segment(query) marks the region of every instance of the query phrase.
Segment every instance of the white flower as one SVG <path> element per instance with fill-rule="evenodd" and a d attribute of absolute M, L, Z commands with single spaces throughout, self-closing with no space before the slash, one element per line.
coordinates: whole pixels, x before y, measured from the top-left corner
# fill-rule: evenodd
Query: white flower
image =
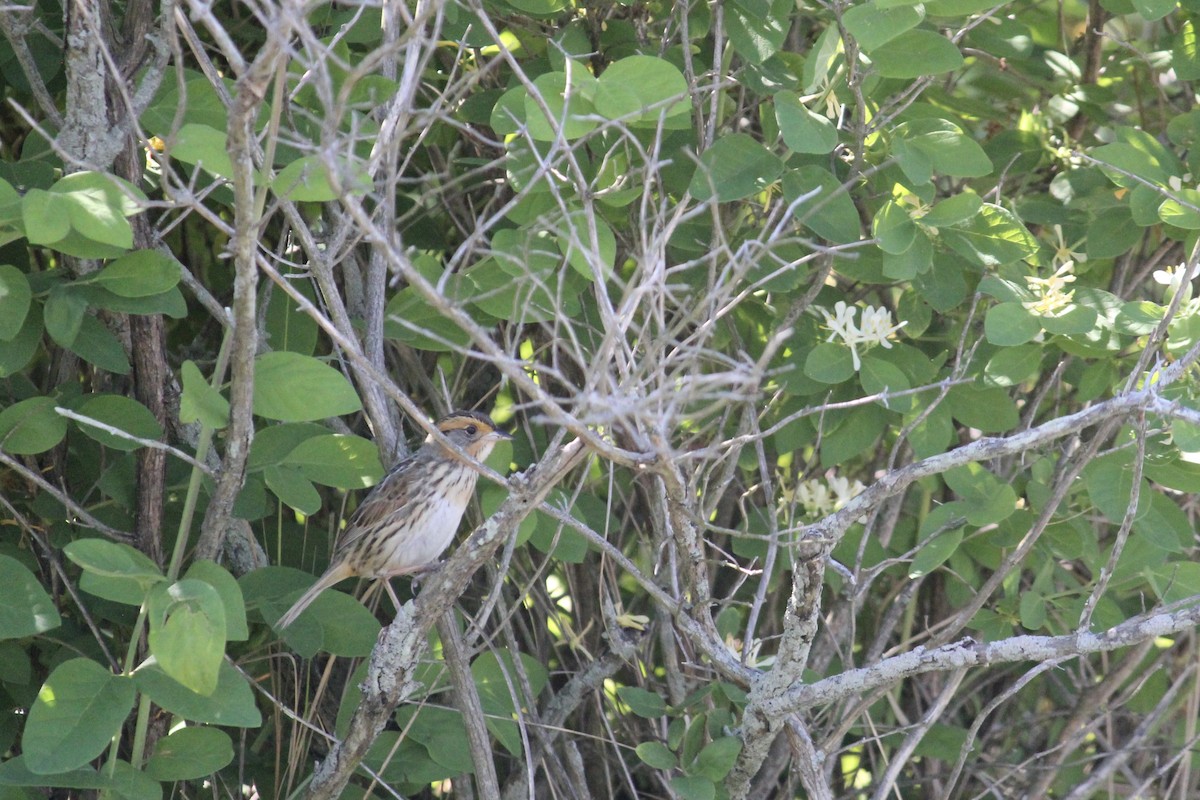
<path fill-rule="evenodd" d="M 1031 313 L 1041 316 L 1055 316 L 1072 303 L 1073 291 L 1066 291 L 1066 286 L 1077 278 L 1070 273 L 1075 263 L 1068 260 L 1060 266 L 1052 276 L 1045 278 L 1030 276 L 1025 278 L 1028 287 L 1035 296 L 1034 300 L 1021 303 Z"/>
<path fill-rule="evenodd" d="M 835 510 L 833 498 L 826 483 L 817 479 L 810 479 L 800 483 L 796 489 L 796 496 L 808 517 L 815 518 L 823 517 Z"/>
<path fill-rule="evenodd" d="M 1186 303 L 1190 300 L 1192 292 L 1188 265 L 1186 263 L 1169 267 L 1164 270 L 1155 270 L 1152 275 L 1154 281 L 1167 287 L 1164 294 L 1164 302 L 1170 303 L 1177 292 L 1183 287 L 1184 294 L 1180 303 Z"/>
<path fill-rule="evenodd" d="M 865 488 L 864 484 L 860 481 L 856 480 L 851 483 L 847 478 L 835 475 L 828 477 L 829 486 L 836 498 L 836 508 L 839 509 L 845 506 L 849 501 L 862 492 Z"/>
<path fill-rule="evenodd" d="M 858 480 L 851 482 L 846 478 L 831 473 L 824 479 L 811 479 L 800 482 L 796 487 L 795 496 L 809 518 L 814 519 L 823 517 L 842 508 L 866 487 Z"/>
<path fill-rule="evenodd" d="M 849 306 L 843 301 L 837 301 L 832 316 L 825 308 L 817 308 L 825 317 L 830 334 L 826 341 L 832 342 L 840 338 L 851 350 L 853 365 L 855 372 L 861 368 L 858 345 L 891 347 L 890 337 L 904 326 L 907 320 L 893 326 L 891 314 L 886 308 L 869 306 L 864 307 L 861 328 L 854 322 L 858 307 Z"/>
<path fill-rule="evenodd" d="M 1068 247 L 1064 240 L 1061 225 L 1055 224 L 1053 228 L 1056 240 L 1055 247 L 1054 264 L 1059 267 L 1073 263 L 1085 263 L 1088 259 L 1084 252 L 1072 249 L 1084 243 L 1085 239 L 1081 239 Z"/>
<path fill-rule="evenodd" d="M 876 308 L 868 305 L 863 311 L 860 335 L 864 343 L 878 344 L 889 350 L 892 345 L 888 338 L 905 325 L 907 321 L 903 321 L 897 325 L 892 325 L 891 313 L 883 307 Z"/>

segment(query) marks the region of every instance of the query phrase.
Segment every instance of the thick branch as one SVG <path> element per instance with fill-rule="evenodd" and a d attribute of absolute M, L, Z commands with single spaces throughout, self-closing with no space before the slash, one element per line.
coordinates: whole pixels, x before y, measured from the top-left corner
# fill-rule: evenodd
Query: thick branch
<path fill-rule="evenodd" d="M 258 245 L 260 214 L 254 188 L 255 123 L 272 78 L 284 53 L 282 43 L 287 34 L 281 21 L 255 60 L 239 81 L 230 116 L 227 147 L 233 167 L 232 184 L 235 198 L 234 231 L 230 245 L 235 268 L 231 357 L 230 424 L 227 432 L 222 471 L 207 509 L 197 549 L 197 558 L 215 560 L 219 557 L 232 514 L 234 502 L 244 482 L 246 462 L 253 436 L 253 371 L 258 342 L 256 298 L 257 271 L 255 261 Z"/>
<path fill-rule="evenodd" d="M 981 643 L 968 638 L 930 650 L 920 647 L 870 666 L 850 671 L 810 684 L 799 684 L 760 704 L 760 712 L 772 717 L 780 717 L 897 682 L 924 673 L 1023 661 L 1044 661 L 1084 656 L 1134 645 L 1155 637 L 1170 636 L 1200 624 L 1200 604 L 1174 612 L 1158 612 L 1141 616 L 1101 633 L 1080 632 L 1061 636 L 1018 636 L 991 643 Z"/>

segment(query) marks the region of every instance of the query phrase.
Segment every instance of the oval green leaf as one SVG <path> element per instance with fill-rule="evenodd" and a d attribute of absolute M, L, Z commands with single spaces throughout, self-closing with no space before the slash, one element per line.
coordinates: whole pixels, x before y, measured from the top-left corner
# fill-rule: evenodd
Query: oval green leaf
<path fill-rule="evenodd" d="M 281 351 L 264 354 L 257 359 L 255 366 L 255 388 L 253 404 L 254 414 L 265 418 L 290 422 L 309 421 L 348 414 L 361 410 L 361 403 L 351 384 L 341 373 L 315 358 L 292 352 Z"/>
<path fill-rule="evenodd" d="M 908 31 L 874 49 L 869 55 L 877 72 L 883 77 L 906 79 L 949 72 L 962 66 L 964 59 L 956 45 L 945 37 L 933 31 L 917 29 Z"/>
<path fill-rule="evenodd" d="M 0 450 L 16 455 L 30 455 L 44 452 L 56 446 L 64 437 L 67 429 L 66 420 L 54 411 L 57 402 L 48 397 L 33 397 L 16 403 L 0 412 Z"/>
<path fill-rule="evenodd" d="M 156 780 L 168 782 L 198 779 L 216 772 L 232 762 L 234 755 L 231 739 L 227 733 L 214 728 L 193 726 L 177 730 L 157 743 L 154 753 L 146 765 L 146 773 Z"/>
<path fill-rule="evenodd" d="M 692 179 L 689 190 L 695 198 L 702 201 L 715 198 L 722 203 L 743 198 L 763 190 L 778 178 L 783 169 L 782 161 L 751 136 L 743 133 L 736 133 L 720 138 L 700 156 L 700 163 Z"/>
<path fill-rule="evenodd" d="M 75 420 L 80 429 L 87 435 L 104 445 L 118 450 L 131 451 L 144 446 L 133 440 L 112 431 L 124 432 L 139 439 L 158 440 L 162 435 L 162 430 L 152 413 L 147 408 L 131 398 L 117 395 L 94 395 L 79 406 L 76 412 L 106 426 L 104 430 L 91 424 Z"/>
<path fill-rule="evenodd" d="M 24 274 L 14 266 L 0 263 L 0 340 L 7 341 L 12 340 L 20 331 L 25 321 L 30 305 L 32 295 L 28 280 Z"/>
<path fill-rule="evenodd" d="M 331 434 L 306 439 L 291 451 L 282 462 L 283 466 L 294 467 L 307 479 L 320 484 L 345 489 L 361 489 L 375 485 L 384 474 L 376 446 L 372 442 L 354 435 Z"/>
<path fill-rule="evenodd" d="M 180 266 L 172 257 L 158 250 L 142 249 L 115 259 L 93 277 L 85 282 L 97 285 L 117 295 L 128 298 L 136 298 L 160 294 L 176 286 L 180 279 Z"/>
<path fill-rule="evenodd" d="M 78 768 L 100 755 L 105 749 L 132 709 L 135 697 L 133 680 L 112 673 L 90 659 L 76 658 L 65 662 L 56 667 L 44 684 L 30 710 L 22 736 L 25 763 L 30 771 L 39 774 L 54 774 Z"/>
<path fill-rule="evenodd" d="M 12 639 L 35 635 L 57 627 L 61 624 L 61 618 L 52 600 L 33 573 L 20 562 L 8 556 L 0 555 L 0 585 L 5 586 L 5 602 L 0 605 L 0 639 Z"/>
<path fill-rule="evenodd" d="M 150 650 L 164 671 L 182 685 L 201 695 L 210 696 L 217 688 L 219 667 L 223 659 L 226 641 L 226 629 L 224 605 L 215 589 L 203 580 L 183 579 L 171 585 L 160 583 L 150 592 L 148 605 L 150 622 L 149 642 Z"/>

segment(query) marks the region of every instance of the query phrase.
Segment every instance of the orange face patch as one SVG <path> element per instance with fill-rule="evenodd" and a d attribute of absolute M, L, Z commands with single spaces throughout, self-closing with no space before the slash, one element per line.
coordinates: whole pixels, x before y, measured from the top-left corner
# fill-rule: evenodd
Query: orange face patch
<path fill-rule="evenodd" d="M 486 416 L 472 412 L 457 412 L 440 421 L 437 426 L 439 431 L 446 434 L 456 430 L 464 430 L 474 426 L 480 434 L 487 434 L 494 430 L 494 424 Z"/>

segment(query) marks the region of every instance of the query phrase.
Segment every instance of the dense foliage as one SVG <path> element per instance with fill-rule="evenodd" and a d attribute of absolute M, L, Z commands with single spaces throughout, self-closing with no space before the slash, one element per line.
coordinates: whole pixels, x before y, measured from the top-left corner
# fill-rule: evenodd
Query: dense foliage
<path fill-rule="evenodd" d="M 1189 797 L 1199 792 L 1200 582 L 1192 493 L 1200 488 L 1200 301 L 1191 287 L 1200 255 L 1200 117 L 1192 81 L 1200 76 L 1197 0 L 1070 0 L 1055 4 L 960 0 L 605 2 L 458 0 L 346 3 L 65 0 L 1 9 L 0 324 L 0 664 L 0 793 L 30 798 L 48 787 L 125 797 L 313 795 L 536 797 Z M 398 579 L 403 609 L 366 585 L 326 593 L 287 631 L 273 624 L 326 565 L 337 530 L 371 485 L 451 408 L 484 409 L 516 436 L 493 453 L 449 566 L 415 586 Z"/>

